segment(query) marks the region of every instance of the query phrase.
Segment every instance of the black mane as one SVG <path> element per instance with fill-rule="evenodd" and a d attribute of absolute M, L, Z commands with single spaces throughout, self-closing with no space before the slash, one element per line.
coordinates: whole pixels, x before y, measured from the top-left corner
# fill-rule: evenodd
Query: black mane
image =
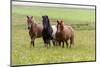
<path fill-rule="evenodd" d="M 52 39 L 52 33 L 53 31 L 51 26 L 50 23 L 48 16 L 42 16 L 43 22 L 42 20 L 43 24 L 43 29 L 42 33 L 43 39 L 45 44 L 49 44 L 51 39 Z"/>

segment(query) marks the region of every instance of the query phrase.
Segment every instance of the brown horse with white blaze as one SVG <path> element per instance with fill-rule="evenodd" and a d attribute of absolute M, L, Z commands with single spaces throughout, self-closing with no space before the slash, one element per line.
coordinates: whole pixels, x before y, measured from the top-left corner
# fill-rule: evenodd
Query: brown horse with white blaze
<path fill-rule="evenodd" d="M 31 39 L 31 43 L 33 46 L 34 48 L 34 42 L 36 38 L 42 37 L 42 33 L 43 27 L 36 24 L 33 19 L 33 16 L 29 16 L 31 17 L 27 16 L 27 22 L 29 33 Z"/>
<path fill-rule="evenodd" d="M 74 31 L 72 27 L 67 25 L 64 25 L 64 22 L 62 20 L 60 21 L 57 20 L 57 26 L 56 39 L 59 43 L 60 46 L 62 42 L 63 45 L 62 46 L 64 49 L 64 42 L 66 42 L 66 46 L 68 47 L 69 45 L 68 44 L 68 40 L 70 40 L 70 47 L 71 49 L 71 45 L 74 44 Z"/>

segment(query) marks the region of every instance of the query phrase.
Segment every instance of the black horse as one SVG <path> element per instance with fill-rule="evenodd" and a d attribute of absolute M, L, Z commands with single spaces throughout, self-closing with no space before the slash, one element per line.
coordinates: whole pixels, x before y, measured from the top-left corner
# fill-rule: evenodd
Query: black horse
<path fill-rule="evenodd" d="M 42 19 L 43 25 L 43 29 L 42 34 L 45 46 L 46 47 L 48 47 L 48 45 L 51 46 L 50 41 L 51 40 L 53 39 L 52 34 L 53 30 L 50 24 L 50 22 L 48 16 L 44 15 L 46 16 L 42 16 L 43 21 Z"/>

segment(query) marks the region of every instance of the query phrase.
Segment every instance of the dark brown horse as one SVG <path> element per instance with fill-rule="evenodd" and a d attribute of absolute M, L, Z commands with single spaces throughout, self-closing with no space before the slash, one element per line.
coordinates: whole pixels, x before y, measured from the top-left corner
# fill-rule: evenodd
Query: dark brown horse
<path fill-rule="evenodd" d="M 33 19 L 33 16 L 30 16 L 32 17 L 27 16 L 27 22 L 29 33 L 31 40 L 31 45 L 32 43 L 34 48 L 34 44 L 35 38 L 38 38 L 42 36 L 42 33 L 43 27 L 36 24 Z"/>
<path fill-rule="evenodd" d="M 70 40 L 70 47 L 71 49 L 71 45 L 74 44 L 74 32 L 71 26 L 66 25 L 65 26 L 63 21 L 58 21 L 57 19 L 57 26 L 56 39 L 59 43 L 60 46 L 62 42 L 63 45 L 62 46 L 64 49 L 64 42 L 66 42 L 66 46 L 68 47 L 69 45 L 68 44 L 68 40 Z"/>

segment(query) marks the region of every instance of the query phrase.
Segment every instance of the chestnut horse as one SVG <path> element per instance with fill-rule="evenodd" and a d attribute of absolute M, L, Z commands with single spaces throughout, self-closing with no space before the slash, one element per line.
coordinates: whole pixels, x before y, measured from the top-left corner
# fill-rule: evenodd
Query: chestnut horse
<path fill-rule="evenodd" d="M 31 40 L 31 46 L 32 44 L 34 48 L 34 44 L 35 38 L 37 38 L 42 37 L 42 33 L 43 27 L 36 24 L 33 19 L 33 16 L 29 16 L 31 17 L 27 16 L 27 22 L 29 33 Z"/>
<path fill-rule="evenodd" d="M 62 20 L 60 21 L 57 20 L 57 26 L 56 39 L 59 43 L 60 46 L 62 42 L 62 46 L 64 49 L 64 42 L 66 42 L 66 47 L 69 47 L 68 42 L 69 39 L 70 41 L 70 47 L 71 49 L 71 45 L 74 44 L 74 32 L 72 27 L 67 25 L 64 25 L 64 22 Z"/>

